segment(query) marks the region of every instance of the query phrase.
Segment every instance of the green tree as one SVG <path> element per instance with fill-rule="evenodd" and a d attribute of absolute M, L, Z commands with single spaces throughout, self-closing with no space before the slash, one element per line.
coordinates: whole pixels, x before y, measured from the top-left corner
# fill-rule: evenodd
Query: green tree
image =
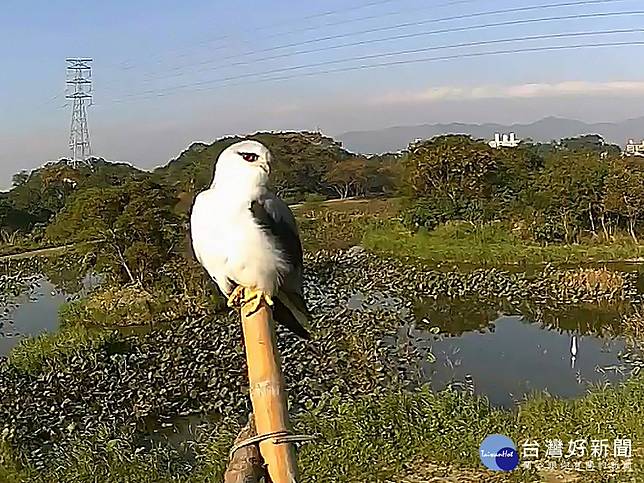
<path fill-rule="evenodd" d="M 430 194 L 443 196 L 455 202 L 463 196 L 470 198 L 488 198 L 494 190 L 492 183 L 497 171 L 497 159 L 492 149 L 484 143 L 473 140 L 469 137 L 460 135 L 450 135 L 437 137 L 419 144 L 410 146 L 406 164 L 406 173 L 407 181 L 413 193 L 418 196 L 426 196 Z"/>
<path fill-rule="evenodd" d="M 367 193 L 375 193 L 392 194 L 399 189 L 402 179 L 404 159 L 404 155 L 398 153 L 394 154 L 389 154 L 375 155 L 367 158 L 366 174 L 368 186 Z"/>
<path fill-rule="evenodd" d="M 500 214 L 510 216 L 526 216 L 526 196 L 534 184 L 536 175 L 543 168 L 543 159 L 532 146 L 522 144 L 516 148 L 503 148 L 495 150 L 496 162 L 498 168 L 494 179 L 495 191 L 495 203 Z"/>
<path fill-rule="evenodd" d="M 619 146 L 612 144 L 606 143 L 602 136 L 595 134 L 588 134 L 580 136 L 562 139 L 558 144 L 558 148 L 568 151 L 599 154 L 605 153 L 605 155 L 613 157 L 621 154 L 621 150 Z"/>
<path fill-rule="evenodd" d="M 14 174 L 12 178 L 12 186 L 15 187 L 21 186 L 25 184 L 28 180 L 29 178 L 29 173 L 25 170 L 23 170 L 18 173 Z"/>
<path fill-rule="evenodd" d="M 350 159 L 340 160 L 333 163 L 329 168 L 324 177 L 324 182 L 342 199 L 355 195 L 364 194 L 367 188 L 368 182 L 368 168 L 366 159 L 361 157 L 356 156 Z"/>
<path fill-rule="evenodd" d="M 32 225 L 34 220 L 29 215 L 29 214 L 21 210 L 17 209 L 8 197 L 4 196 L 0 198 L 0 228 L 6 233 L 12 233 L 18 231 L 26 231 Z"/>
<path fill-rule="evenodd" d="M 606 192 L 603 201 L 605 209 L 609 214 L 617 219 L 617 223 L 619 226 L 620 219 L 625 220 L 626 230 L 637 244 L 638 240 L 636 229 L 641 224 L 644 218 L 644 168 L 626 164 L 625 162 L 616 162 L 611 167 L 606 184 Z"/>
<path fill-rule="evenodd" d="M 430 140 L 411 145 L 404 166 L 404 189 L 414 200 L 408 212 L 407 219 L 416 225 L 430 228 L 449 219 L 457 218 L 464 219 L 472 223 L 483 223 L 495 215 L 493 205 L 498 169 L 497 153 L 486 144 L 461 135 L 438 136 Z"/>
<path fill-rule="evenodd" d="M 83 242 L 81 250 L 93 259 L 96 270 L 109 273 L 116 280 L 144 285 L 154 281 L 155 272 L 173 255 L 185 232 L 184 219 L 175 213 L 174 208 L 177 200 L 168 189 L 149 180 L 131 182 L 121 187 L 87 189 L 78 194 L 57 216 L 47 230 L 47 238 L 57 242 Z"/>
<path fill-rule="evenodd" d="M 25 213 L 29 218 L 31 223 L 30 228 L 37 224 L 46 224 L 64 207 L 70 197 L 86 188 L 117 186 L 134 179 L 141 179 L 149 175 L 125 163 L 111 163 L 101 159 L 92 159 L 89 163 L 78 168 L 73 168 L 68 165 L 66 160 L 48 164 L 27 174 L 23 172 L 17 174 L 14 178 L 14 186 L 7 196 L 15 209 Z"/>
<path fill-rule="evenodd" d="M 574 152 L 554 151 L 546 160 L 545 167 L 535 179 L 531 198 L 534 202 L 534 208 L 541 211 L 560 225 L 564 241 L 569 242 L 577 240 L 581 230 L 587 228 L 596 234 L 597 222 L 603 215 L 603 200 L 604 184 L 609 163 L 596 154 L 585 152 Z"/>

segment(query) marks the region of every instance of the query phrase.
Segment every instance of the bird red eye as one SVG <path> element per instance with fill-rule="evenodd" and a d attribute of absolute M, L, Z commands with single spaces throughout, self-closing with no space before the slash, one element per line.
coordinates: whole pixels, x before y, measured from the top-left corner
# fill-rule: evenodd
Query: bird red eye
<path fill-rule="evenodd" d="M 245 161 L 249 162 L 253 162 L 257 160 L 258 158 L 260 156 L 254 153 L 239 153 Z"/>

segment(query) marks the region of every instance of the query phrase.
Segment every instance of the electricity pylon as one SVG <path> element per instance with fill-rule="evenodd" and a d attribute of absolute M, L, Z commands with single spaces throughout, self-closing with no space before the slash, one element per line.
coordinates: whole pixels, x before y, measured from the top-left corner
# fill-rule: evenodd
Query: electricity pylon
<path fill-rule="evenodd" d="M 87 106 L 91 105 L 92 95 L 91 64 L 93 59 L 85 58 L 70 58 L 66 60 L 67 64 L 66 71 L 66 83 L 68 87 L 66 98 L 72 100 L 72 114 L 70 132 L 69 144 L 71 155 L 70 165 L 75 168 L 87 163 L 87 159 L 91 156 L 91 148 L 87 117 Z"/>

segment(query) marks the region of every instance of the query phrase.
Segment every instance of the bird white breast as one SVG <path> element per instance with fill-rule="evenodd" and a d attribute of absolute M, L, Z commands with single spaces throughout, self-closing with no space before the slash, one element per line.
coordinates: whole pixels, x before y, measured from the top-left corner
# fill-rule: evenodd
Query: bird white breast
<path fill-rule="evenodd" d="M 194 250 L 196 257 L 225 293 L 229 293 L 231 288 L 228 284 L 227 279 L 247 287 L 260 289 L 271 295 L 276 293 L 280 283 L 280 274 L 287 273 L 288 265 L 270 237 L 257 225 L 250 211 L 249 201 L 233 200 L 216 190 L 212 189 L 203 192 L 196 198 L 191 219 L 191 227 Z"/>

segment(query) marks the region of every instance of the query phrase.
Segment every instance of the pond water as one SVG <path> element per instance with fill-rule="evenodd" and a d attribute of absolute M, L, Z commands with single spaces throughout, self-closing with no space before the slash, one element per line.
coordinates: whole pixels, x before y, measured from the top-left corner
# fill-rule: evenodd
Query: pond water
<path fill-rule="evenodd" d="M 417 369 L 422 380 L 438 390 L 450 385 L 486 396 L 493 405 L 510 407 L 530 393 L 541 392 L 564 398 L 578 397 L 586 392 L 591 384 L 615 383 L 627 377 L 631 369 L 620 357 L 627 347 L 619 332 L 620 307 L 596 305 L 575 306 L 550 312 L 541 310 L 535 315 L 514 315 L 503 307 L 472 300 L 419 300 L 412 310 L 416 323 L 402 329 L 386 341 L 402 350 L 414 350 L 424 355 Z M 5 356 L 23 338 L 54 330 L 58 327 L 57 314 L 61 304 L 74 297 L 82 296 L 99 283 L 97 277 L 87 277 L 79 284 L 67 286 L 43 276 L 34 289 L 18 298 L 17 307 L 8 314 L 0 328 L 0 356 Z M 349 302 L 350 309 L 373 304 L 374 293 L 366 297 L 358 291 Z M 379 307 L 400 308 L 400 301 L 381 298 L 376 302 Z"/>
<path fill-rule="evenodd" d="M 439 336 L 427 331 L 415 329 L 407 331 L 418 348 L 428 350 L 432 355 L 428 361 L 421 364 L 422 377 L 435 389 L 441 389 L 449 384 L 487 396 L 493 405 L 509 407 L 528 394 L 542 392 L 564 398 L 571 398 L 579 396 L 586 392 L 590 384 L 613 383 L 625 378 L 630 370 L 620 360 L 619 355 L 625 350 L 625 342 L 619 338 L 614 339 L 587 334 L 583 335 L 578 331 L 559 331 L 546 328 L 542 325 L 525 321 L 522 316 L 501 316 L 492 322 L 489 329 L 465 332 L 458 336 Z"/>
<path fill-rule="evenodd" d="M 32 289 L 28 290 L 13 301 L 13 306 L 0 320 L 0 357 L 7 356 L 11 349 L 19 343 L 24 338 L 36 336 L 44 332 L 55 331 L 59 326 L 58 312 L 62 304 L 72 299 L 83 296 L 99 283 L 99 278 L 92 276 L 87 276 L 81 282 L 82 289 L 76 291 L 66 290 L 51 282 L 47 277 L 43 276 L 37 280 Z"/>
<path fill-rule="evenodd" d="M 493 405 L 508 408 L 529 394 L 544 393 L 563 398 L 579 397 L 588 391 L 591 385 L 619 382 L 627 377 L 634 368 L 620 359 L 627 348 L 626 341 L 619 334 L 619 306 L 583 305 L 540 314 L 541 322 L 535 322 L 527 316 L 504 314 L 502 308 L 472 300 L 447 300 L 421 300 L 414 307 L 415 323 L 402 328 L 385 342 L 403 351 L 413 351 L 421 356 L 421 361 L 416 370 L 421 381 L 429 384 L 436 391 L 448 386 L 486 396 Z M 349 301 L 349 308 L 368 307 L 398 309 L 404 318 L 409 309 L 400 306 L 400 301 L 357 292 Z"/>

